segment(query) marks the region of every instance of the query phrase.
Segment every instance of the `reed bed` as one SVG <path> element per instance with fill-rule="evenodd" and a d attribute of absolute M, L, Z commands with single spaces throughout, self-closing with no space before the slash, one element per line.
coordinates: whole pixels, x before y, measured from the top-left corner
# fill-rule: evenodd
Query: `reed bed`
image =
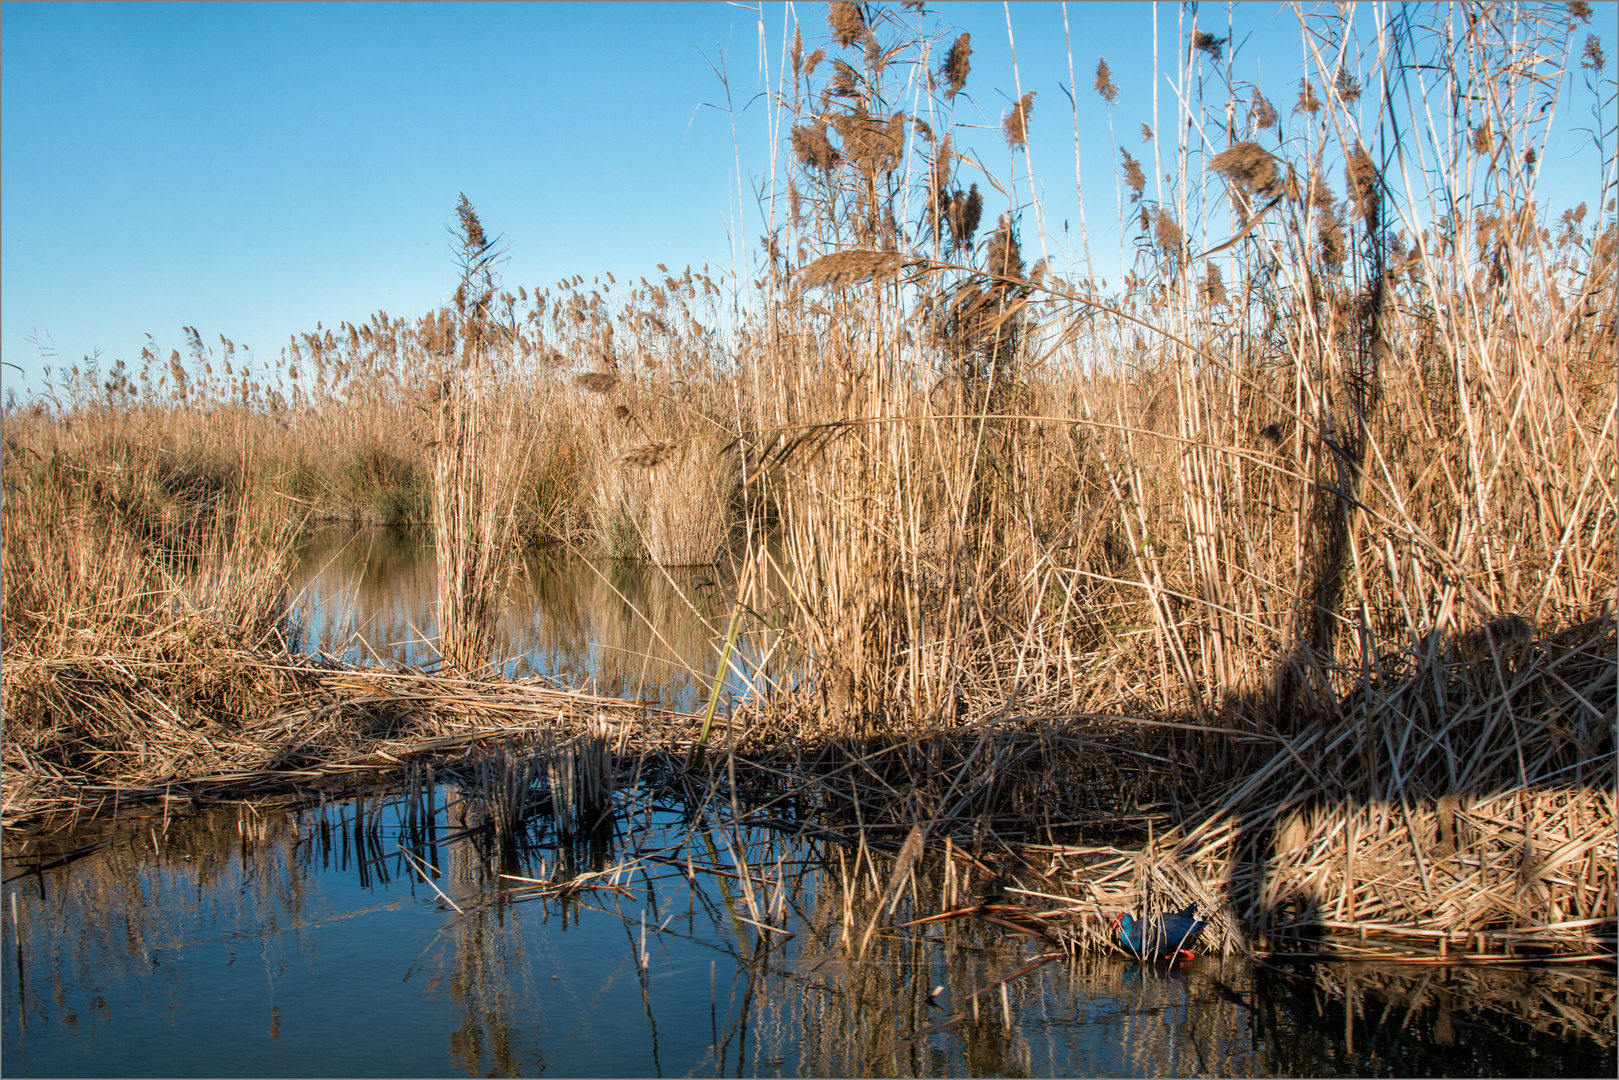
<path fill-rule="evenodd" d="M 6 413 L 6 824 L 36 822 L 49 808 L 369 769 L 557 726 L 571 740 L 603 722 L 615 753 L 664 763 L 699 804 L 720 790 L 810 801 L 816 828 L 921 830 L 926 849 L 967 844 L 977 868 L 1027 892 L 1067 898 L 1073 944 L 1103 940 L 1096 918 L 1116 905 L 1193 897 L 1221 914 L 1221 947 L 1310 951 L 1327 930 L 1348 949 L 1425 945 L 1438 955 L 1611 950 L 1619 904 L 1615 859 L 1616 336 L 1613 81 L 1578 8 L 1535 7 L 1509 26 L 1433 7 L 1367 27 L 1342 10 L 1301 16 L 1305 78 L 1287 103 L 1187 9 L 1165 72 L 1181 90 L 1176 124 L 1153 135 L 1154 177 L 1121 149 L 1116 214 L 1135 251 L 1121 284 L 1053 258 L 1030 166 L 1045 114 L 1023 93 L 1003 119 L 1004 164 L 957 122 L 971 41 L 876 8 L 837 5 L 828 44 L 806 53 L 801 26 L 769 105 L 785 136 L 764 210 L 772 226 L 756 274 L 665 273 L 664 279 L 502 287 L 488 238 L 463 199 L 464 266 L 456 304 L 414 322 L 383 315 L 294 341 L 279 383 L 233 367 L 190 333 L 191 363 L 149 355 L 140 373 L 78 372 L 53 402 Z M 654 711 L 529 680 L 480 679 L 490 623 L 524 535 L 672 565 L 723 557 L 736 565 L 721 666 L 742 640 L 778 664 L 729 715 Z M 341 485 L 309 472 L 308 434 L 345 409 L 378 421 L 345 437 L 357 460 L 431 491 L 449 671 L 432 675 L 295 662 L 275 639 L 281 541 L 304 516 L 329 510 Z M 1585 94 L 1601 122 L 1590 207 L 1552 209 L 1536 193 L 1557 104 Z M 1141 844 L 1147 855 L 1063 843 L 1068 828 Z M 1102 61 L 1094 88 L 1109 108 L 1125 109 Z"/>

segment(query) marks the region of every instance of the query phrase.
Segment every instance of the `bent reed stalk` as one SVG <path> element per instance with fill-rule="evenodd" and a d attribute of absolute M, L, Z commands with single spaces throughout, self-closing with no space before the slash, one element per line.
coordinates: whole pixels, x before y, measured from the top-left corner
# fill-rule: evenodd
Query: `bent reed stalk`
<path fill-rule="evenodd" d="M 489 660 L 485 621 L 517 533 L 670 565 L 737 553 L 741 622 L 714 631 L 766 635 L 797 679 L 714 721 L 663 715 L 646 737 L 804 773 L 827 814 L 924 827 L 930 846 L 957 834 L 1052 839 L 1059 824 L 1153 832 L 1153 857 L 1210 893 L 1255 941 L 1300 950 L 1322 929 L 1461 950 L 1610 948 L 1619 904 L 1615 867 L 1616 256 L 1615 155 L 1605 142 L 1589 203 L 1558 213 L 1536 197 L 1553 118 L 1584 81 L 1609 132 L 1613 80 L 1566 10 L 1546 7 L 1505 26 L 1423 8 L 1371 26 L 1309 15 L 1298 101 L 1273 103 L 1220 41 L 1192 26 L 1171 66 L 1179 121 L 1153 137 L 1157 182 L 1121 150 L 1119 226 L 1136 247 L 1121 286 L 1065 273 L 1026 220 L 1043 115 L 1017 94 L 1003 173 L 955 122 L 971 51 L 880 10 L 807 57 L 798 36 L 770 105 L 787 132 L 754 285 L 691 270 L 633 284 L 576 277 L 513 294 L 494 283 L 487 239 L 463 200 L 463 284 L 451 308 L 413 323 L 383 315 L 295 341 L 280 384 L 218 381 L 194 332 L 192 360 L 67 380 L 67 402 L 6 413 L 6 711 L 6 756 L 8 809 L 33 805 L 21 778 L 56 792 L 109 777 L 152 787 L 162 776 L 123 745 L 85 755 L 81 736 L 39 736 L 67 709 L 114 708 L 115 680 L 67 691 L 49 664 L 103 634 L 125 656 L 156 609 L 115 621 L 91 597 L 146 595 L 167 555 L 145 543 L 139 517 L 92 518 L 45 499 L 57 446 L 107 438 L 81 468 L 138 474 L 111 446 L 150 447 L 172 429 L 206 462 L 225 423 L 265 435 L 241 475 L 268 520 L 344 498 L 307 449 L 317 425 L 357 405 L 371 421 L 338 443 L 432 482 L 448 662 L 466 676 Z M 314 746 L 429 751 L 437 738 L 473 738 L 505 693 L 553 702 L 544 689 L 446 677 L 383 692 L 371 675 L 310 672 L 275 658 L 276 705 L 241 705 L 247 715 L 326 717 L 350 728 L 271 759 L 254 743 L 252 768 L 311 762 Z M 1026 851 L 1001 870 L 1039 892 L 1112 888 L 1124 864 L 1036 880 Z M 125 556 L 89 562 L 44 550 L 44 535 Z M 160 745 L 172 720 L 152 706 L 129 723 Z M 185 724 L 196 713 L 177 682 L 156 682 Z M 1108 109 L 1129 107 L 1102 64 L 1096 87 Z M 940 80 L 918 93 L 906 73 L 943 64 Z M 48 597 L 22 587 L 56 565 Z"/>

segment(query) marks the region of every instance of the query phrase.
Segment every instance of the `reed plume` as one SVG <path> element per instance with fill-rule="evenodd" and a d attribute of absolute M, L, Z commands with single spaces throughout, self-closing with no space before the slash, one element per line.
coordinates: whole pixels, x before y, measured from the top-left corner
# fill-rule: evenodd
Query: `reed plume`
<path fill-rule="evenodd" d="M 1024 147 L 1027 141 L 1027 125 L 1032 112 L 1032 106 L 1036 91 L 1028 91 L 1011 108 L 1002 123 L 1003 134 L 1009 147 L 1016 149 Z"/>

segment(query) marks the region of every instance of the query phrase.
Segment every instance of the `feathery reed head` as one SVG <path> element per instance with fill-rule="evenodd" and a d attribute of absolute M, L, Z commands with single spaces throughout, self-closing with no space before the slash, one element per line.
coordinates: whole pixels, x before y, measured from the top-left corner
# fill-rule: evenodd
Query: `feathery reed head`
<path fill-rule="evenodd" d="M 954 247 L 958 249 L 965 249 L 970 247 L 982 217 L 983 199 L 974 182 L 967 192 L 956 191 L 950 202 L 946 217 Z"/>
<path fill-rule="evenodd" d="M 827 137 L 827 124 L 823 121 L 815 124 L 797 126 L 791 129 L 791 142 L 798 161 L 807 167 L 829 171 L 838 165 L 841 156 Z"/>
<path fill-rule="evenodd" d="M 1347 255 L 1347 246 L 1342 227 L 1342 222 L 1335 207 L 1329 203 L 1317 206 L 1317 254 L 1322 264 L 1334 272 L 1341 271 Z"/>
<path fill-rule="evenodd" d="M 834 41 L 841 46 L 851 46 L 861 41 L 866 34 L 866 22 L 857 4 L 843 0 L 834 0 L 829 4 L 827 18 L 829 27 Z"/>
<path fill-rule="evenodd" d="M 859 283 L 868 279 L 891 277 L 905 266 L 905 257 L 899 253 L 857 249 L 847 249 L 823 256 L 800 270 L 796 277 L 802 287 L 841 287 Z"/>
<path fill-rule="evenodd" d="M 1145 175 L 1140 163 L 1126 150 L 1121 147 L 1120 152 L 1124 160 L 1124 172 L 1127 187 L 1138 197 L 1143 193 L 1145 185 Z"/>
<path fill-rule="evenodd" d="M 575 385 L 587 391 L 595 393 L 607 393 L 614 389 L 620 380 L 617 374 L 610 372 L 589 372 L 578 376 L 574 381 Z"/>
<path fill-rule="evenodd" d="M 970 34 L 964 31 L 953 44 L 940 71 L 946 83 L 945 99 L 949 100 L 962 91 L 970 71 L 970 58 L 972 50 L 970 44 Z"/>
<path fill-rule="evenodd" d="M 1300 79 L 1301 90 L 1294 108 L 1295 112 L 1301 111 L 1313 116 L 1321 110 L 1321 103 L 1308 79 Z"/>
<path fill-rule="evenodd" d="M 1192 44 L 1195 49 L 1217 61 L 1221 59 L 1223 47 L 1226 39 L 1217 37 L 1210 32 L 1199 30 L 1192 33 Z"/>
<path fill-rule="evenodd" d="M 1184 241 L 1184 232 L 1171 210 L 1160 205 L 1153 214 L 1154 236 L 1159 250 L 1167 256 L 1174 256 L 1179 254 Z"/>
<path fill-rule="evenodd" d="M 1363 145 L 1358 143 L 1346 161 L 1345 170 L 1346 184 L 1352 206 L 1361 216 L 1368 230 L 1375 230 L 1380 200 L 1380 172 Z"/>
<path fill-rule="evenodd" d="M 1256 128 L 1260 130 L 1267 130 L 1275 127 L 1278 121 L 1278 113 L 1274 106 L 1256 88 L 1250 112 L 1250 117 Z"/>
<path fill-rule="evenodd" d="M 676 457 L 679 452 L 681 443 L 674 441 L 658 441 L 639 445 L 626 450 L 616 459 L 616 463 L 623 467 L 654 469 Z"/>
<path fill-rule="evenodd" d="M 1209 167 L 1225 176 L 1233 183 L 1251 193 L 1269 191 L 1276 182 L 1278 172 L 1274 158 L 1257 143 L 1244 141 L 1234 144 L 1211 160 Z"/>
<path fill-rule="evenodd" d="M 1581 67 L 1595 72 L 1600 75 L 1605 66 L 1605 54 L 1601 45 L 1600 38 L 1594 34 L 1588 34 L 1583 45 L 1581 56 Z"/>
<path fill-rule="evenodd" d="M 1108 105 L 1116 103 L 1119 91 L 1112 79 L 1110 67 L 1104 58 L 1100 58 L 1095 72 L 1094 88 Z"/>
<path fill-rule="evenodd" d="M 835 122 L 845 152 L 849 159 L 861 166 L 879 172 L 892 172 L 898 166 L 904 147 L 904 113 L 896 112 L 887 120 L 869 116 L 861 109 L 840 117 Z"/>
<path fill-rule="evenodd" d="M 1341 101 L 1347 104 L 1353 104 L 1362 95 L 1362 88 L 1358 78 L 1346 67 L 1340 69 L 1336 76 L 1334 84 L 1334 91 Z"/>
<path fill-rule="evenodd" d="M 465 193 L 460 193 L 456 211 L 462 233 L 465 250 L 472 252 L 480 251 L 489 244 L 479 218 Z"/>
<path fill-rule="evenodd" d="M 1028 91 L 1013 106 L 1003 121 L 1003 132 L 1009 147 L 1016 149 L 1026 146 L 1028 120 L 1032 112 L 1032 105 L 1036 92 Z"/>
<path fill-rule="evenodd" d="M 996 230 L 989 235 L 986 244 L 986 268 L 989 273 L 998 277 L 1023 278 L 1024 266 L 1016 233 L 1010 213 L 999 216 Z"/>

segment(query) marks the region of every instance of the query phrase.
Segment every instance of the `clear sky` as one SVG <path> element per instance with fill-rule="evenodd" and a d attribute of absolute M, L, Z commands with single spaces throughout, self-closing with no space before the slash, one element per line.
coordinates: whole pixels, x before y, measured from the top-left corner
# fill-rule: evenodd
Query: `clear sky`
<path fill-rule="evenodd" d="M 6 387 L 38 389 L 40 357 L 30 338 L 52 339 L 63 367 L 94 351 L 134 363 L 149 332 L 163 352 L 181 345 L 182 324 L 250 347 L 262 362 L 274 359 L 291 334 L 383 311 L 415 317 L 444 301 L 456 282 L 448 226 L 461 191 L 509 246 L 507 284 L 549 284 L 568 274 L 651 275 L 657 262 L 729 269 L 756 251 L 759 222 L 753 190 L 769 176 L 768 111 L 758 89 L 776 81 L 760 72 L 761 36 L 772 67 L 779 65 L 786 22 L 797 14 L 809 39 L 824 35 L 824 5 L 767 3 L 760 9 L 738 4 L 278 4 L 4 3 L 0 13 L 0 350 Z M 1107 56 L 1122 92 L 1111 118 L 1120 143 L 1143 157 L 1138 125 L 1151 119 L 1153 7 L 1145 4 L 1068 4 L 1092 247 L 1119 250 L 1108 110 L 1091 88 L 1097 58 Z M 1075 212 L 1073 123 L 1062 8 L 1054 3 L 1010 6 L 1022 90 L 1038 91 L 1029 142 L 1054 242 Z M 997 124 L 1016 93 L 1002 4 L 943 4 L 942 20 L 973 33 L 973 71 L 958 119 L 985 124 L 981 146 L 1007 160 Z M 1297 26 L 1281 4 L 1201 7 L 1220 33 L 1231 21 L 1245 70 L 1283 107 L 1296 96 L 1302 58 Z M 1571 203 L 1596 187 L 1569 169 L 1559 175 Z M 1166 44 L 1186 12 L 1164 3 L 1157 14 Z M 1612 4 L 1599 4 L 1593 29 L 1612 28 Z M 1172 117 L 1174 99 L 1160 82 L 1160 114 Z M 729 75 L 731 112 L 716 67 Z"/>

